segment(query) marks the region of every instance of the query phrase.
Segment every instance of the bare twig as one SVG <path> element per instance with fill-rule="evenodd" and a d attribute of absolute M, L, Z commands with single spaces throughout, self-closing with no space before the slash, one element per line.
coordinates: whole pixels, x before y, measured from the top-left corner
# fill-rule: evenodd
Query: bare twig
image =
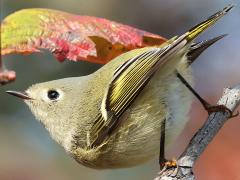
<path fill-rule="evenodd" d="M 177 161 L 179 166 L 175 168 L 166 168 L 159 173 L 155 179 L 156 180 L 190 180 L 195 179 L 192 169 L 196 161 L 221 128 L 224 124 L 231 116 L 228 111 L 224 112 L 218 111 L 220 112 L 211 113 L 201 129 L 199 129 L 190 142 L 186 149 L 182 154 Z M 234 111 L 240 103 L 240 84 L 232 88 L 226 88 L 221 98 L 218 102 L 219 105 L 225 105 L 229 110 Z"/>

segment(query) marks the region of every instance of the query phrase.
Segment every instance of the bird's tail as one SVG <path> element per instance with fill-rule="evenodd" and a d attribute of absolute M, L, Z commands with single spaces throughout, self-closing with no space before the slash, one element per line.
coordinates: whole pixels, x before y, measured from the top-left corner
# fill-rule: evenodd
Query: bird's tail
<path fill-rule="evenodd" d="M 186 36 L 187 41 L 189 42 L 193 40 L 200 34 L 206 30 L 208 28 L 214 24 L 221 18 L 229 12 L 234 6 L 235 5 L 230 5 L 226 7 L 223 10 L 219 11 L 213 15 L 208 18 L 208 19 L 200 23 L 192 28 L 185 34 Z"/>
<path fill-rule="evenodd" d="M 167 42 L 166 43 L 170 44 L 164 51 L 162 54 L 162 58 L 163 56 L 167 57 L 186 47 L 189 47 L 191 51 L 192 41 L 207 29 L 217 22 L 217 21 L 225 15 L 234 7 L 233 5 L 229 5 L 222 10 L 209 17 L 208 19 L 200 23 L 192 28 L 188 31 L 182 35 L 178 37 L 175 37 L 171 39 Z M 192 59 L 196 58 L 199 55 L 208 47 L 217 40 L 219 39 L 217 37 L 216 39 L 210 40 L 207 42 L 203 42 L 198 48 L 198 49 L 192 50 L 192 53 L 196 53 L 194 54 L 192 54 Z M 165 59 L 167 60 L 163 60 L 158 64 L 164 64 L 169 60 Z"/>

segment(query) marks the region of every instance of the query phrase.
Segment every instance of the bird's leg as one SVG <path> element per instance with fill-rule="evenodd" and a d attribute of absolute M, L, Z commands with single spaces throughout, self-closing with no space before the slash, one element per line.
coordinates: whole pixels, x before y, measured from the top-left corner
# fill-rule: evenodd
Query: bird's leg
<path fill-rule="evenodd" d="M 239 115 L 238 111 L 237 114 L 233 115 L 231 110 L 229 110 L 226 106 L 222 105 L 212 105 L 210 104 L 201 97 L 191 86 L 183 77 L 177 70 L 176 73 L 177 76 L 184 85 L 193 93 L 203 106 L 208 113 L 208 114 L 212 114 L 210 113 L 220 111 L 227 112 L 225 111 L 229 112 L 231 117 L 235 117 Z M 160 145 L 159 162 L 160 168 L 163 172 L 166 168 L 176 167 L 178 166 L 176 160 L 167 160 L 165 157 L 165 137 L 166 123 L 166 119 L 164 119 L 161 123 L 161 128 L 160 141 Z"/>
<path fill-rule="evenodd" d="M 165 154 L 165 130 L 166 118 L 161 122 L 161 126 L 160 139 L 160 148 L 159 157 L 159 161 L 160 169 L 163 169 L 164 165 L 166 161 Z"/>
<path fill-rule="evenodd" d="M 173 167 L 177 167 L 177 163 L 176 160 L 167 160 L 165 157 L 165 138 L 166 122 L 166 117 L 161 123 L 161 127 L 160 142 L 160 146 L 159 161 L 160 169 L 163 170 L 167 168 Z"/>
<path fill-rule="evenodd" d="M 209 115 L 210 114 L 213 112 L 221 111 L 226 112 L 226 111 L 229 112 L 230 116 L 231 117 L 235 117 L 239 115 L 239 113 L 233 114 L 233 112 L 225 106 L 223 105 L 212 105 L 210 104 L 201 97 L 191 86 L 183 77 L 177 70 L 176 73 L 177 76 L 180 80 L 194 95 L 200 102 L 203 106 L 206 111 L 207 111 Z"/>

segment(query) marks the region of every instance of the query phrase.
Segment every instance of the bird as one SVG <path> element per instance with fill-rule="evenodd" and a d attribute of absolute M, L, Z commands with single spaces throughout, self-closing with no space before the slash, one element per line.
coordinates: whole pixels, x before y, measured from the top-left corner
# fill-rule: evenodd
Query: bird
<path fill-rule="evenodd" d="M 172 145 L 183 129 L 188 119 L 188 113 L 191 107 L 193 97 L 191 92 L 180 80 L 176 75 L 176 72 L 184 76 L 187 82 L 193 83 L 190 64 L 208 47 L 224 36 L 219 36 L 215 38 L 197 43 L 193 41 L 203 32 L 231 10 L 234 6 L 230 5 L 221 10 L 216 13 L 204 21 L 195 26 L 180 36 L 175 36 L 160 46 L 146 47 L 132 50 L 120 55 L 109 62 L 93 73 L 85 76 L 77 77 L 72 77 L 35 84 L 31 86 L 24 92 L 16 91 L 7 91 L 7 93 L 21 98 L 29 107 L 35 116 L 49 132 L 52 138 L 64 148 L 67 153 L 71 156 L 79 163 L 90 168 L 101 169 L 108 169 L 132 167 L 141 164 L 154 158 L 159 152 L 159 144 L 161 132 L 161 123 L 165 120 L 165 139 L 167 149 Z"/>

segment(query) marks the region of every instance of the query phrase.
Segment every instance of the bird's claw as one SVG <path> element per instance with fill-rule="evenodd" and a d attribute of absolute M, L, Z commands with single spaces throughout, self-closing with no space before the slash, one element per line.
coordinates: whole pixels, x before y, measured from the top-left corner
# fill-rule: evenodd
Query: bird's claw
<path fill-rule="evenodd" d="M 163 161 L 160 165 L 160 167 L 164 167 L 162 168 L 160 173 L 162 173 L 169 169 L 173 169 L 172 173 L 171 171 L 171 176 L 174 177 L 177 175 L 178 171 L 178 167 L 179 167 L 177 162 L 178 161 L 174 159 L 172 160 L 167 160 Z"/>
<path fill-rule="evenodd" d="M 176 168 L 178 165 L 176 160 L 174 159 L 172 160 L 167 160 L 163 161 L 160 165 L 161 167 L 169 169 L 167 168 Z"/>

